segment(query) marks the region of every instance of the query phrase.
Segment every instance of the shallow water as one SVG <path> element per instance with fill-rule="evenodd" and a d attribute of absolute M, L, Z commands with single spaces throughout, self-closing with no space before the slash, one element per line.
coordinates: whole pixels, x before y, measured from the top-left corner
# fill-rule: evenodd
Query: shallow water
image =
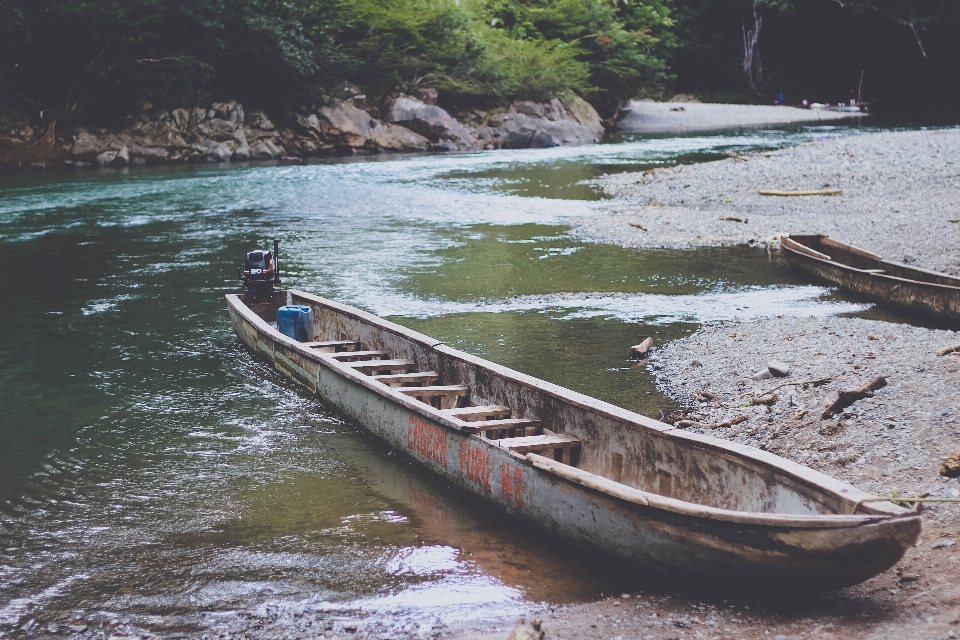
<path fill-rule="evenodd" d="M 266 602 L 310 602 L 314 610 L 481 619 L 516 614 L 532 601 L 558 603 L 593 598 L 616 582 L 603 563 L 588 562 L 442 486 L 296 389 L 245 352 L 231 333 L 222 295 L 237 290 L 235 270 L 244 252 L 279 237 L 285 283 L 371 310 L 483 357 L 651 416 L 670 407 L 653 386 L 652 374 L 628 360 L 629 347 L 650 334 L 660 343 L 685 335 L 701 323 L 733 318 L 830 314 L 863 309 L 793 275 L 779 258 L 746 248 L 644 251 L 587 243 L 570 237 L 562 221 L 596 211 L 598 195 L 580 181 L 605 172 L 679 162 L 855 131 L 822 127 L 730 135 L 648 139 L 570 149 L 327 161 L 299 166 L 200 167 L 0 176 L 0 244 L 9 277 L 0 278 L 0 444 L 0 632 L 35 618 L 43 624 L 79 618 L 97 626 L 110 618 L 149 630 L 199 629 L 222 612 L 248 611 Z"/>

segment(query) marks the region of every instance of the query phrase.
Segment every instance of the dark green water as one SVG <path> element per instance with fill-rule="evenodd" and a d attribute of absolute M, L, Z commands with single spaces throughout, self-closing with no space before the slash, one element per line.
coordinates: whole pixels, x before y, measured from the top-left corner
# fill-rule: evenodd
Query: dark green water
<path fill-rule="evenodd" d="M 455 615 L 464 620 L 515 615 L 532 602 L 563 602 L 591 598 L 612 587 L 606 568 L 539 540 L 434 481 L 294 388 L 240 348 L 229 327 L 222 295 L 236 290 L 235 269 L 245 251 L 280 237 L 287 283 L 369 309 L 492 360 L 650 415 L 666 407 L 648 371 L 627 360 L 629 346 L 652 334 L 659 343 L 685 335 L 701 323 L 727 318 L 835 313 L 856 308 L 793 276 L 780 261 L 750 249 L 643 252 L 573 240 L 561 222 L 599 206 L 577 182 L 607 165 L 630 166 L 714 153 L 716 149 L 773 146 L 844 131 L 819 129 L 713 137 L 642 140 L 576 149 L 327 162 L 302 166 L 201 167 L 0 177 L 0 249 L 6 269 L 0 285 L 0 631 L 11 632 L 29 619 L 62 624 L 78 617 L 97 628 L 110 618 L 139 630 L 197 630 L 214 623 L 217 615 L 248 611 L 267 603 L 309 603 L 314 610 L 419 617 Z M 539 170 L 541 196 L 514 186 Z M 556 197 L 565 185 L 580 194 L 570 200 Z"/>

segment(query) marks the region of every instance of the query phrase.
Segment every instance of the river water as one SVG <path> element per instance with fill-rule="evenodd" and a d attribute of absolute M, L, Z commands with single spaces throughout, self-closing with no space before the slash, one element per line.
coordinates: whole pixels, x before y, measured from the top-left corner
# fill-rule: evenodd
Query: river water
<path fill-rule="evenodd" d="M 859 130 L 819 127 L 666 138 L 626 136 L 610 145 L 458 155 L 344 159 L 293 166 L 208 166 L 0 176 L 0 300 L 0 637 L 35 621 L 39 631 L 77 622 L 103 628 L 193 633 L 234 615 L 274 606 L 297 607 L 331 616 L 476 621 L 515 615 L 536 603 L 562 603 L 594 598 L 619 587 L 620 576 L 446 488 L 303 394 L 240 347 L 230 328 L 222 295 L 238 290 L 235 273 L 244 253 L 279 237 L 286 284 L 367 309 L 497 362 L 652 416 L 671 407 L 657 392 L 650 372 L 628 361 L 629 346 L 650 334 L 660 343 L 688 334 L 700 324 L 724 319 L 853 312 L 864 308 L 792 274 L 779 259 L 749 248 L 641 251 L 584 242 L 569 234 L 569 220 L 601 210 L 606 204 L 585 181 L 604 173 L 712 159 L 729 150 L 765 149 Z"/>

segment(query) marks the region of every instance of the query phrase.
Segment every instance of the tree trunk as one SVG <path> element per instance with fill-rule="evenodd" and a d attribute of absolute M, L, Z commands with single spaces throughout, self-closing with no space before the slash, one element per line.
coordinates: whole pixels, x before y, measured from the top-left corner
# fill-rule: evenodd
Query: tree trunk
<path fill-rule="evenodd" d="M 758 41 L 759 35 L 762 25 L 762 18 L 757 9 L 756 0 L 752 4 L 752 29 L 747 29 L 745 18 L 742 17 L 742 26 L 744 55 L 742 67 L 748 83 L 754 94 L 758 93 L 757 84 L 760 80 L 762 75 L 762 65 L 759 54 Z"/>

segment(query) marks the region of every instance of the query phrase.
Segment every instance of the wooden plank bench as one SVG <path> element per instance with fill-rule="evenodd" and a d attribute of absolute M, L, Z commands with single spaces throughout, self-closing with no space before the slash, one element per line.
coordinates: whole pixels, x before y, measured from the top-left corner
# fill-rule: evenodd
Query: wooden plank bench
<path fill-rule="evenodd" d="M 448 409 L 441 411 L 446 415 L 457 418 L 464 421 L 482 421 L 488 418 L 508 418 L 512 410 L 508 407 L 500 405 L 486 405 L 484 406 L 476 406 Z"/>
<path fill-rule="evenodd" d="M 368 360 L 382 359 L 388 355 L 382 351 L 346 351 L 331 354 L 330 357 L 341 361 Z"/>
<path fill-rule="evenodd" d="M 530 436 L 536 435 L 541 428 L 541 421 L 536 419 L 510 418 L 506 419 L 478 421 L 460 429 L 468 433 L 479 433 L 490 439 Z"/>
<path fill-rule="evenodd" d="M 414 366 L 413 361 L 404 359 L 398 359 L 394 360 L 374 360 L 355 362 L 343 362 L 344 365 L 365 373 L 370 373 L 382 371 L 410 371 Z"/>
<path fill-rule="evenodd" d="M 360 341 L 353 341 L 346 340 L 342 341 L 322 341 L 306 342 L 302 343 L 303 346 L 323 352 L 337 352 L 338 349 L 345 349 L 349 347 L 353 348 L 354 350 L 358 350 L 362 347 Z"/>
<path fill-rule="evenodd" d="M 557 458 L 556 451 L 561 451 L 561 462 L 571 465 L 572 451 L 580 448 L 581 442 L 577 437 L 563 433 L 558 434 L 548 434 L 495 440 L 494 442 L 499 446 L 522 455 L 529 453 L 537 453 L 544 456 L 544 452 L 551 452 L 547 457 Z"/>
<path fill-rule="evenodd" d="M 450 385 L 447 386 L 399 387 L 395 390 L 402 394 L 413 397 L 422 402 L 424 402 L 439 409 L 447 409 L 456 407 L 461 397 L 469 395 L 469 388 L 459 385 Z"/>
<path fill-rule="evenodd" d="M 447 386 L 401 387 L 396 389 L 400 393 L 416 397 L 425 397 L 448 396 L 461 397 L 469 394 L 469 388 L 459 385 L 450 385 Z"/>
<path fill-rule="evenodd" d="M 377 375 L 371 376 L 376 380 L 385 384 L 390 385 L 423 384 L 429 384 L 439 380 L 439 374 L 435 371 L 392 374 Z"/>

